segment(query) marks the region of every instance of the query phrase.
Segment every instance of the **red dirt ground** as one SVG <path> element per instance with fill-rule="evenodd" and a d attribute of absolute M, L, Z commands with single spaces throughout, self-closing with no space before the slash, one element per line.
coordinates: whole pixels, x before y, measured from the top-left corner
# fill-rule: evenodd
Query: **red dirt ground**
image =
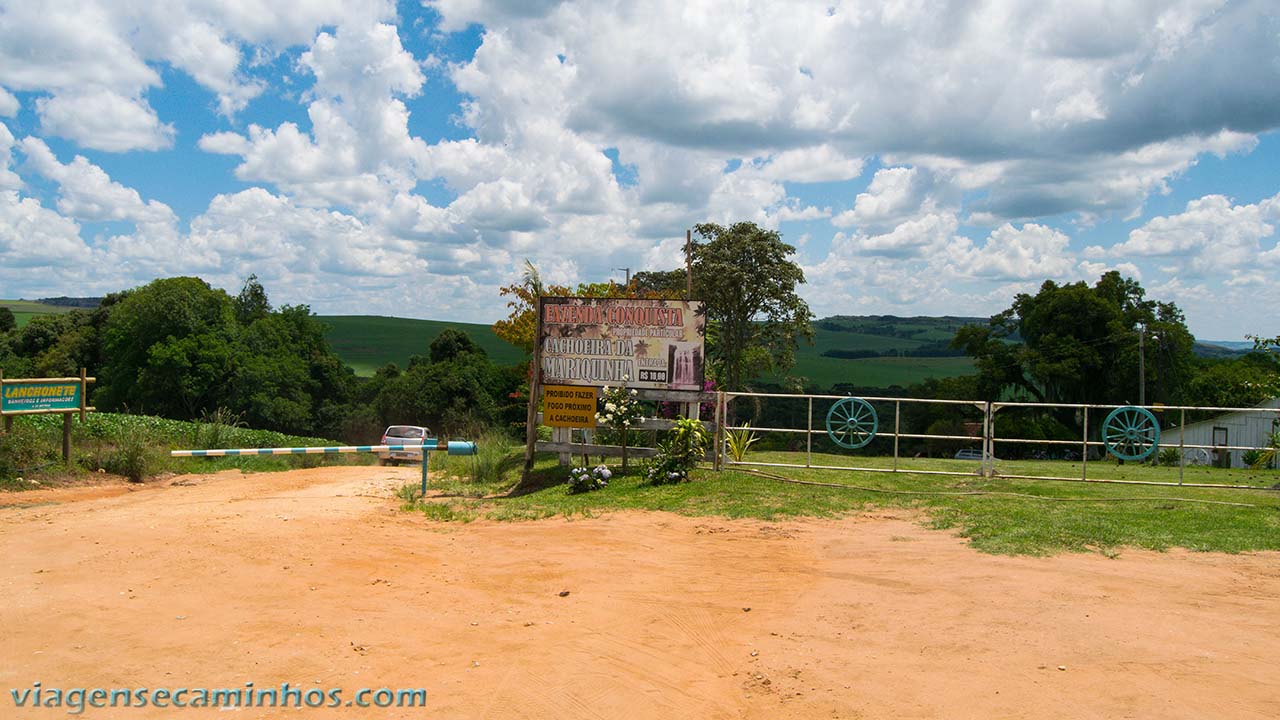
<path fill-rule="evenodd" d="M 89 718 L 911 718 L 1280 718 L 1280 556 L 1126 552 L 1115 560 L 1096 555 L 1019 558 L 981 555 L 950 534 L 925 530 L 903 515 L 776 523 L 623 512 L 591 520 L 442 524 L 398 511 L 392 491 L 415 476 L 413 468 L 317 468 L 276 474 L 188 476 L 158 487 L 49 490 L 0 497 L 0 623 L 3 627 L 0 718 L 67 717 L 66 709 L 16 709 L 9 690 L 86 687 L 263 687 L 342 688 L 344 701 L 362 687 L 426 688 L 426 709 L 85 709 Z"/>

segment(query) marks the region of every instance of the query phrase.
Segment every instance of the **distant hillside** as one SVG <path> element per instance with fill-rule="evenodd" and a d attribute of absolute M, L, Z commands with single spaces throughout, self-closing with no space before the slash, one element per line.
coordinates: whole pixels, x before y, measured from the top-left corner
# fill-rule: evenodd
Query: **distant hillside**
<path fill-rule="evenodd" d="M 802 345 L 798 348 L 796 364 L 790 375 L 804 377 L 809 384 L 825 389 L 840 383 L 866 387 L 908 386 L 931 377 L 940 378 L 973 373 L 972 360 L 948 346 L 957 330 L 966 324 L 986 324 L 987 318 L 947 316 L 941 317 L 906 317 L 887 315 L 853 316 L 840 315 L 821 319 L 814 322 L 814 346 Z"/>
<path fill-rule="evenodd" d="M 1205 342 L 1197 341 L 1193 347 L 1193 353 L 1199 357 L 1212 358 L 1232 358 L 1244 355 L 1253 350 L 1253 344 L 1248 342 Z"/>
<path fill-rule="evenodd" d="M 24 300 L 6 300 L 0 299 L 0 307 L 7 307 L 14 315 L 18 328 L 24 327 L 33 317 L 40 315 L 66 313 L 76 308 L 65 306 L 59 306 Z"/>
<path fill-rule="evenodd" d="M 427 355 L 431 343 L 445 328 L 454 328 L 467 333 L 488 355 L 491 360 L 500 365 L 513 365 L 525 360 L 522 351 L 497 337 L 488 325 L 374 316 L 318 316 L 319 320 L 329 327 L 327 337 L 334 352 L 360 375 L 371 376 L 376 369 L 392 362 L 404 369 L 412 355 Z"/>

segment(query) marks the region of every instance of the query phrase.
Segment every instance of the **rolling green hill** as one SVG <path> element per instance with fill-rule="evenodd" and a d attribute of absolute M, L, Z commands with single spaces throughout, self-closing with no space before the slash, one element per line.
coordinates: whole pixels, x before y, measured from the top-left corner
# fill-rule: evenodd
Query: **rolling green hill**
<path fill-rule="evenodd" d="M 318 316 L 318 320 L 329 327 L 327 337 L 335 353 L 358 374 L 366 376 L 388 363 L 395 363 L 402 369 L 407 367 L 411 355 L 427 355 L 430 344 L 441 331 L 451 327 L 464 331 L 486 352 L 491 360 L 500 365 L 513 365 L 525 360 L 522 351 L 496 337 L 489 325 L 371 316 Z"/>
<path fill-rule="evenodd" d="M 801 347 L 797 355 L 796 365 L 790 371 L 790 375 L 806 378 L 806 385 L 829 388 L 838 383 L 845 383 L 863 387 L 887 388 L 894 385 L 905 387 L 930 378 L 942 378 L 970 374 L 975 371 L 970 357 L 878 357 L 851 359 L 824 357 L 814 352 L 814 348 Z"/>
<path fill-rule="evenodd" d="M 963 322 L 956 318 L 896 318 L 887 316 L 829 318 L 815 324 L 815 345 L 802 344 L 797 353 L 797 364 L 790 374 L 804 377 L 812 384 L 827 388 L 837 383 L 850 383 L 867 387 L 907 386 L 930 377 L 940 378 L 972 373 L 972 361 L 965 357 L 874 357 L 851 359 L 822 356 L 823 352 L 833 349 L 907 354 L 927 343 L 949 338 Z M 518 349 L 497 338 L 488 325 L 370 316 L 319 316 L 319 320 L 330 327 L 328 338 L 336 354 L 359 374 L 367 376 L 390 361 L 404 368 L 412 354 L 426 355 L 430 342 L 445 328 L 454 327 L 468 333 L 497 364 L 512 365 L 525 359 Z"/>
<path fill-rule="evenodd" d="M 7 307 L 14 315 L 18 327 L 20 328 L 26 325 L 32 317 L 45 314 L 56 314 L 69 312 L 77 308 L 63 306 L 49 305 L 31 301 L 21 300 L 0 300 L 0 307 Z"/>

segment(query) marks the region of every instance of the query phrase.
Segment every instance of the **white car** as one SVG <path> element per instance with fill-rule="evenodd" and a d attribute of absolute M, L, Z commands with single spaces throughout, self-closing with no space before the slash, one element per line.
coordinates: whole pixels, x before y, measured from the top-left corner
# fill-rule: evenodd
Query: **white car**
<path fill-rule="evenodd" d="M 394 425 L 388 427 L 384 432 L 379 445 L 420 445 L 432 436 L 429 428 L 418 426 Z M 421 462 L 422 458 L 422 451 L 418 448 L 392 451 L 378 451 L 380 465 L 397 464 L 402 461 Z"/>

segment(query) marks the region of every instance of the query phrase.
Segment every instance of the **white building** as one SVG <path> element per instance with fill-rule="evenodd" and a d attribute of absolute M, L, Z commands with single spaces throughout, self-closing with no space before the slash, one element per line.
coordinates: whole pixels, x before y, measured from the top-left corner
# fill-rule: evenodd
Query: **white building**
<path fill-rule="evenodd" d="M 1229 457 L 1230 467 L 1239 468 L 1246 467 L 1242 456 L 1247 449 L 1264 447 L 1271 434 L 1280 430 L 1280 397 L 1260 403 L 1257 411 L 1240 411 L 1227 413 L 1208 420 L 1190 423 L 1181 428 L 1174 427 L 1162 431 L 1159 443 L 1161 448 L 1176 448 L 1180 446 L 1205 446 L 1204 450 L 1187 449 L 1183 452 L 1188 462 L 1203 462 L 1226 463 Z"/>

